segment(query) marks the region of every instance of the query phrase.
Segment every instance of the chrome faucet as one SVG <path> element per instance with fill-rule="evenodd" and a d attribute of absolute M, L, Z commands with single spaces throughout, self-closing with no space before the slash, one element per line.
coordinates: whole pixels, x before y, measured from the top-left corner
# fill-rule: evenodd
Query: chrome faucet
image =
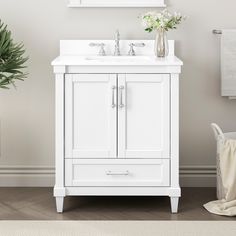
<path fill-rule="evenodd" d="M 119 43 L 120 41 L 120 34 L 118 29 L 115 34 L 115 48 L 114 55 L 116 56 L 120 56 L 121 55 L 120 51 L 120 47 Z"/>

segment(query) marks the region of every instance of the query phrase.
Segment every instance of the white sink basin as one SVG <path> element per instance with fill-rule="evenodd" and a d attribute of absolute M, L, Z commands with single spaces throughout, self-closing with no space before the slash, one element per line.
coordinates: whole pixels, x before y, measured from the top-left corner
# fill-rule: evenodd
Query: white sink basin
<path fill-rule="evenodd" d="M 133 63 L 143 61 L 150 61 L 151 59 L 151 57 L 145 56 L 89 56 L 84 58 L 86 59 L 84 60 L 91 61 L 103 62 L 118 63 L 126 62 L 129 63 Z"/>

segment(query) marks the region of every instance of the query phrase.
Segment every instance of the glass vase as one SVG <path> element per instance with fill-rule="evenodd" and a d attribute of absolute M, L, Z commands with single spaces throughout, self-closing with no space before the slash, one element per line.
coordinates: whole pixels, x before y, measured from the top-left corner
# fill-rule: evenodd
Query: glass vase
<path fill-rule="evenodd" d="M 166 31 L 163 29 L 158 29 L 156 36 L 155 45 L 155 49 L 154 47 L 156 57 L 164 57 L 168 56 L 169 50 L 168 44 L 167 35 Z"/>

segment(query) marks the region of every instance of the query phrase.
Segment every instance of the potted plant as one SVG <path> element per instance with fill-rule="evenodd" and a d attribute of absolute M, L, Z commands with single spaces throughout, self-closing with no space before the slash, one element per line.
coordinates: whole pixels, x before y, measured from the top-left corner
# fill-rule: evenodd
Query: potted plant
<path fill-rule="evenodd" d="M 7 29 L 7 25 L 5 25 L 0 21 L 0 88 L 7 89 L 9 89 L 10 84 L 11 85 L 15 86 L 15 81 L 19 80 L 23 80 L 26 78 L 27 74 L 22 71 L 26 66 L 24 65 L 28 58 L 23 56 L 25 52 L 24 47 L 25 46 L 21 43 L 14 43 L 11 34 L 11 32 Z"/>
<path fill-rule="evenodd" d="M 153 31 L 157 31 L 154 51 L 155 49 L 155 55 L 158 57 L 163 57 L 168 56 L 168 42 L 166 34 L 167 31 L 171 29 L 176 29 L 178 24 L 180 24 L 186 17 L 181 15 L 180 13 L 176 13 L 176 12 L 173 14 L 171 13 L 166 9 L 160 12 L 149 12 L 145 13 L 142 17 L 144 28 L 145 26 L 145 31 L 149 32 L 149 33 Z"/>

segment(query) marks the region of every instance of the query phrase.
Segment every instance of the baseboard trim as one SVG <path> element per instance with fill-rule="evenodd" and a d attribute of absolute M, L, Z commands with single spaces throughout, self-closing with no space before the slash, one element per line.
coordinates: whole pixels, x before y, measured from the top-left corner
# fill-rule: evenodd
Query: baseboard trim
<path fill-rule="evenodd" d="M 216 166 L 209 165 L 205 166 L 199 166 L 201 165 L 195 166 L 187 165 L 185 166 L 181 166 L 180 169 L 180 185 L 184 187 L 215 187 L 216 185 Z"/>
<path fill-rule="evenodd" d="M 54 185 L 55 179 L 55 168 L 50 166 L 9 166 L 3 165 L 5 166 L 0 166 L 0 187 L 51 187 Z"/>
<path fill-rule="evenodd" d="M 3 165 L 5 166 L 0 166 L 0 187 L 51 187 L 54 185 L 55 173 L 55 168 L 52 166 L 9 166 Z M 180 167 L 180 185 L 183 187 L 216 187 L 216 167 L 208 165 L 206 166 L 202 166 L 184 165 Z"/>

